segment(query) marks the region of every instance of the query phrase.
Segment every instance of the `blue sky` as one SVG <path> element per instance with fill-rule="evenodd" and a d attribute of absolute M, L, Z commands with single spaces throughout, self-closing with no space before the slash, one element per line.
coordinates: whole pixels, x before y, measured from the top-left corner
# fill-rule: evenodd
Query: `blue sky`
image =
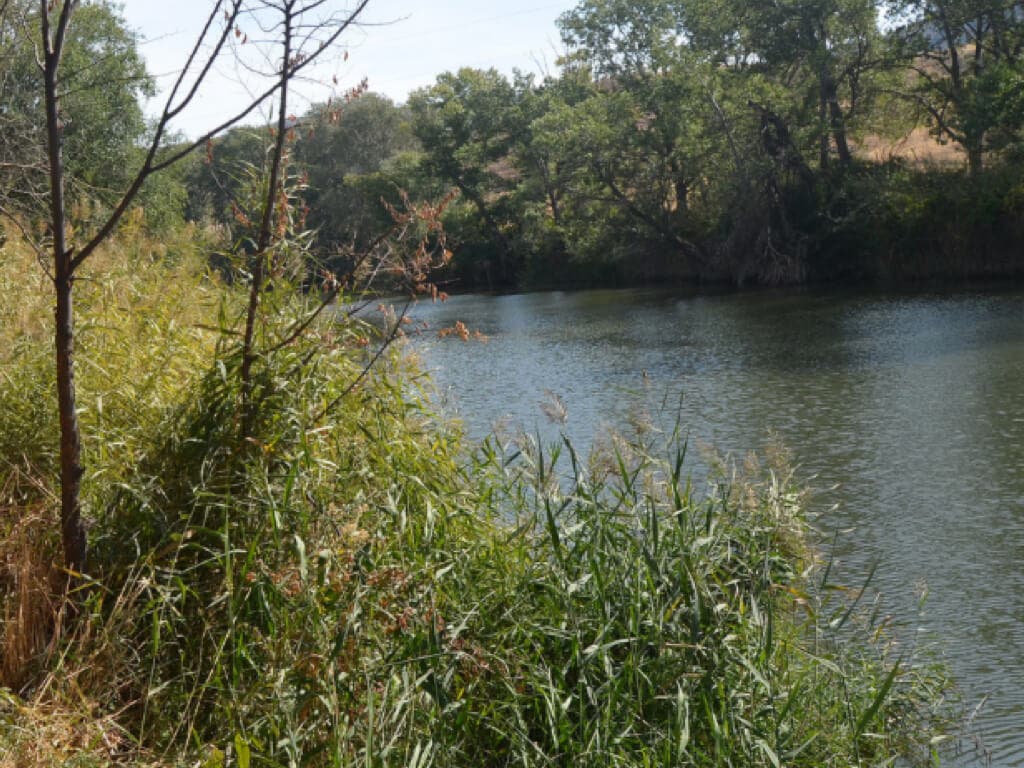
<path fill-rule="evenodd" d="M 330 86 L 337 77 L 339 92 L 368 77 L 370 89 L 402 102 L 411 90 L 433 83 L 439 73 L 465 66 L 484 68 L 493 67 L 508 74 L 515 68 L 533 72 L 555 71 L 555 61 L 562 50 L 555 21 L 561 13 L 577 5 L 576 0 L 508 0 L 502 3 L 465 0 L 372 0 L 362 19 L 365 24 L 342 39 L 338 53 L 316 72 L 316 82 L 299 83 L 295 112 L 300 112 L 311 102 L 324 101 L 330 94 Z M 211 5 L 211 0 L 127 0 L 122 7 L 127 23 L 142 36 L 141 49 L 152 73 L 158 76 L 158 86 L 164 87 L 178 70 Z M 218 68 L 201 99 L 174 124 L 177 129 L 194 136 L 204 131 L 233 106 L 241 104 L 255 84 L 252 76 L 226 63 Z"/>

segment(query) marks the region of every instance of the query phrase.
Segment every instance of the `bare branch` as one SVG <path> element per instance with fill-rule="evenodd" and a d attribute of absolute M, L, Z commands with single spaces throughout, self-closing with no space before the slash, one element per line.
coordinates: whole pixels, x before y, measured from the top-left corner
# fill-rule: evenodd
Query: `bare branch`
<path fill-rule="evenodd" d="M 177 79 L 168 96 L 160 122 L 163 126 L 186 108 L 198 92 L 230 34 L 241 8 L 241 0 L 231 0 L 232 9 L 227 15 L 224 28 L 213 50 L 208 56 L 189 91 L 177 107 L 172 107 L 175 98 L 195 60 L 208 33 L 222 5 L 222 0 L 218 0 L 206 21 Z"/>
<path fill-rule="evenodd" d="M 207 57 L 191 88 L 179 104 L 172 107 L 173 101 L 182 85 L 188 70 L 196 60 L 203 40 L 212 26 L 224 0 L 218 0 L 189 56 L 187 63 L 169 95 L 164 111 L 156 126 L 145 161 L 125 193 L 105 222 L 79 251 L 72 261 L 72 271 L 76 270 L 110 234 L 136 198 L 148 177 L 169 167 L 190 154 L 215 136 L 243 120 L 282 88 L 282 83 L 292 79 L 319 59 L 357 20 L 370 2 L 363 0 L 343 19 L 330 18 L 336 26 L 317 46 L 315 50 L 291 61 L 283 61 L 279 79 L 252 99 L 247 106 L 198 138 L 160 161 L 156 161 L 168 123 L 192 101 L 210 72 L 216 58 L 229 38 L 234 22 L 242 11 L 242 0 L 231 0 L 231 13 L 214 49 Z M 315 0 L 310 4 L 292 12 L 301 14 L 320 5 L 323 0 Z"/>
<path fill-rule="evenodd" d="M 255 360 L 254 341 L 256 317 L 263 288 L 264 264 L 267 250 L 271 243 L 271 231 L 278 193 L 279 178 L 284 157 L 284 147 L 287 133 L 288 69 L 292 54 L 292 24 L 291 5 L 286 5 L 282 43 L 282 64 L 279 82 L 280 96 L 278 108 L 278 118 L 266 199 L 264 203 L 258 235 L 256 251 L 252 258 L 252 277 L 243 338 L 241 372 L 243 392 L 243 437 L 248 437 L 251 418 L 251 367 Z"/>
<path fill-rule="evenodd" d="M 407 299 L 400 314 L 396 319 L 393 326 L 373 356 L 364 366 L 360 372 L 350 384 L 338 395 L 325 406 L 313 419 L 314 423 L 322 420 L 342 402 L 364 379 L 401 332 L 402 322 L 406 316 L 412 303 L 412 299 Z"/>

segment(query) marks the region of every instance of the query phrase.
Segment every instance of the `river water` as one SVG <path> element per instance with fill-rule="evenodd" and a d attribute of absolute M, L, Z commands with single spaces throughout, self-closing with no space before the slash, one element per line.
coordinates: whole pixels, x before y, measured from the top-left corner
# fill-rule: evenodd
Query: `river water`
<path fill-rule="evenodd" d="M 470 437 L 484 437 L 499 419 L 552 438 L 562 429 L 580 446 L 612 428 L 623 428 L 642 414 L 669 426 L 679 416 L 692 444 L 706 443 L 740 458 L 777 434 L 794 455 L 800 477 L 814 486 L 819 529 L 839 532 L 836 554 L 850 584 L 878 562 L 874 583 L 906 632 L 937 638 L 969 706 L 981 705 L 975 722 L 996 766 L 1024 766 L 1024 289 L 980 293 L 872 295 L 801 291 L 771 291 L 699 296 L 630 290 L 454 297 L 442 304 L 418 304 L 410 313 L 437 330 L 460 321 L 489 337 L 486 343 L 424 333 L 412 342 L 435 378 L 440 406 L 461 418 Z M 563 401 L 569 417 L 563 426 L 551 426 L 538 406 L 553 393 Z M 917 598 L 925 584 L 929 595 L 922 612 Z"/>

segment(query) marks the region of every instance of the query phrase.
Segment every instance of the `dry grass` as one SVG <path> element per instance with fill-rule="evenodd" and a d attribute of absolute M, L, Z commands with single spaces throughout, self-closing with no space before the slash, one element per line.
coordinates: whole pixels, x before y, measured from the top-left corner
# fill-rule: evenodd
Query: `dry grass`
<path fill-rule="evenodd" d="M 874 135 L 866 136 L 855 149 L 859 155 L 874 162 L 882 163 L 897 159 L 903 160 L 914 168 L 929 168 L 950 169 L 964 166 L 966 159 L 965 154 L 957 144 L 950 142 L 943 144 L 938 142 L 927 127 L 919 126 L 903 137 L 895 139 Z"/>
<path fill-rule="evenodd" d="M 52 332 L 52 300 L 49 298 L 52 288 L 32 249 L 20 241 L 13 238 L 0 248 L 0 341 L 4 342 L 0 347 L 0 364 L 9 359 L 12 347 L 10 341 L 19 337 L 44 342 Z"/>
<path fill-rule="evenodd" d="M 76 282 L 78 401 L 87 461 L 93 473 L 86 481 L 86 503 L 93 484 L 117 482 L 112 467 L 130 468 L 148 429 L 196 369 L 211 356 L 215 341 L 221 295 L 216 282 L 203 276 L 203 233 L 187 227 L 164 241 L 145 236 L 140 218 L 132 217 L 118 238 L 99 251 Z M 7 432 L 0 445 L 0 686 L 20 691 L 32 686 L 52 649 L 63 577 L 59 538 L 59 501 L 56 495 L 54 417 L 51 412 L 53 291 L 42 257 L 27 243 L 12 236 L 0 249 L 0 432 Z"/>
<path fill-rule="evenodd" d="M 37 702 L 24 702 L 0 690 L 0 768 L 53 768 L 67 766 L 86 768 L 105 766 L 132 766 L 136 768 L 155 768 L 167 764 L 140 754 L 112 716 L 104 716 L 84 701 L 73 707 Z"/>
<path fill-rule="evenodd" d="M 59 559 L 54 535 L 48 535 L 57 527 L 43 508 L 22 509 L 8 507 L 0 509 L 4 519 L 5 537 L 0 543 L 0 590 L 5 597 L 0 628 L 0 685 L 19 691 L 31 678 L 33 671 L 50 650 L 58 621 L 61 572 L 55 564 Z"/>

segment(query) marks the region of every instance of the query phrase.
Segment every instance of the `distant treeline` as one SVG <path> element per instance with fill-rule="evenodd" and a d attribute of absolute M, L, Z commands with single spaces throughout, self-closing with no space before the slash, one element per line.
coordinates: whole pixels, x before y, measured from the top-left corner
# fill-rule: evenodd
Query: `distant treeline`
<path fill-rule="evenodd" d="M 886 25 L 874 0 L 701 0 L 585 0 L 557 21 L 566 51 L 559 76 L 542 78 L 470 69 L 445 74 L 400 105 L 364 89 L 295 117 L 291 149 L 294 183 L 321 268 L 340 272 L 387 227 L 406 201 L 438 201 L 455 192 L 442 217 L 454 259 L 442 281 L 456 290 L 683 281 L 770 283 L 1003 276 L 1022 272 L 1019 240 L 1024 231 L 1024 15 L 1017 0 L 896 0 L 886 5 Z M 147 221 L 158 227 L 183 219 L 219 223 L 237 239 L 244 228 L 244 199 L 258 183 L 271 136 L 265 128 L 238 128 L 214 141 L 203 158 L 147 193 Z M 88 134 L 98 153 L 95 167 L 75 169 L 98 200 L 122 173 L 144 121 L 120 119 L 118 125 Z M 944 164 L 928 164 L 898 146 L 900 137 L 927 126 L 933 141 L 955 147 Z M 118 114 L 130 116 L 149 85 L 118 71 L 106 81 L 133 83 Z M 138 69 L 138 60 L 123 56 L 101 66 Z M 107 5 L 95 4 L 89 12 L 119 22 Z M 868 143 L 894 148 L 869 154 Z"/>

